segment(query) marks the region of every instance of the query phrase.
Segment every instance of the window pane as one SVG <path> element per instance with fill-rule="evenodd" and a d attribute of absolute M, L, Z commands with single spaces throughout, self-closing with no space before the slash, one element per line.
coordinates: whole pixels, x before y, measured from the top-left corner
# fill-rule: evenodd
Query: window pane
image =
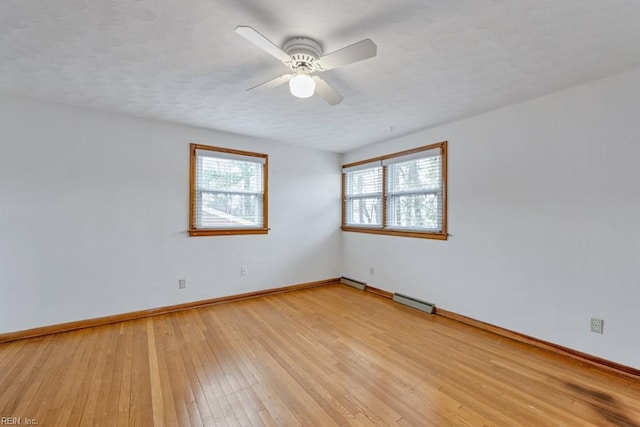
<path fill-rule="evenodd" d="M 262 185 L 263 181 L 262 174 L 263 165 L 258 163 L 228 159 L 201 156 L 199 159 L 199 166 L 197 172 L 197 187 L 201 190 L 209 190 L 213 191 L 217 190 L 245 192 L 262 192 Z"/>
<path fill-rule="evenodd" d="M 373 225 L 382 226 L 382 206 L 381 197 L 369 197 L 367 198 L 349 199 L 347 202 L 347 217 L 346 221 L 348 225 Z"/>
<path fill-rule="evenodd" d="M 441 180 L 441 156 L 433 156 L 433 157 L 411 160 L 401 163 L 392 164 L 387 167 L 388 173 L 388 191 L 393 192 L 414 191 L 418 190 L 439 189 L 442 187 Z"/>
<path fill-rule="evenodd" d="M 262 226 L 263 211 L 262 213 L 263 201 L 261 196 L 249 194 L 209 193 L 201 193 L 201 212 L 199 228 L 228 228 L 257 227 Z"/>
<path fill-rule="evenodd" d="M 391 228 L 425 229 L 436 231 L 440 231 L 442 227 L 441 221 L 442 215 L 442 198 L 441 194 L 414 194 L 412 195 L 390 196 L 388 210 L 387 226 Z"/>
<path fill-rule="evenodd" d="M 346 195 L 382 194 L 382 166 L 371 167 L 373 168 L 362 169 L 346 173 Z"/>
<path fill-rule="evenodd" d="M 196 144 L 191 144 L 190 181 L 190 203 L 189 236 L 206 236 L 240 234 L 268 234 L 267 213 L 267 175 L 268 155 Z"/>

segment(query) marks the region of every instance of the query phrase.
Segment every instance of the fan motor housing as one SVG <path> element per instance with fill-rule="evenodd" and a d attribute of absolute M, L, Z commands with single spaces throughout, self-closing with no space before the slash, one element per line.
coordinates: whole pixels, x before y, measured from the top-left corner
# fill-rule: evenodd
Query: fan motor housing
<path fill-rule="evenodd" d="M 315 61 L 322 55 L 322 48 L 319 43 L 312 39 L 304 37 L 295 37 L 286 41 L 283 46 L 283 51 L 289 55 L 292 59 L 291 68 L 295 70 L 297 67 L 304 66 L 313 70 Z"/>

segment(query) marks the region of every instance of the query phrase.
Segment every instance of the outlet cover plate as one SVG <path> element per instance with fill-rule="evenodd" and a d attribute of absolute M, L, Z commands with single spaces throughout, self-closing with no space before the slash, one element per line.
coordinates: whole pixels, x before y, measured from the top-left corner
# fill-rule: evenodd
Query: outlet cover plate
<path fill-rule="evenodd" d="M 591 332 L 602 334 L 603 334 L 603 327 L 604 321 L 601 319 L 591 318 L 590 324 L 590 328 Z"/>

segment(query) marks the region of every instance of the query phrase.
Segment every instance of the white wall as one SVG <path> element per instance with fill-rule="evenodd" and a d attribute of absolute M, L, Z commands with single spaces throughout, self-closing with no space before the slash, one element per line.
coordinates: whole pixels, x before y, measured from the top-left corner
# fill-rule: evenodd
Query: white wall
<path fill-rule="evenodd" d="M 387 290 L 399 292 L 430 301 L 447 310 L 640 369 L 640 244 L 640 69 L 628 73 L 348 153 L 343 157 L 346 163 L 445 140 L 449 140 L 449 232 L 453 235 L 448 242 L 352 233 L 343 233 L 343 274 Z M 604 318 L 604 336 L 588 332 L 590 317 Z M 369 266 L 375 266 L 375 275 L 369 275 Z"/>
<path fill-rule="evenodd" d="M 340 275 L 341 252 L 340 221 L 340 155 L 201 129 L 53 105 L 4 96 L 0 100 L 0 333 L 169 305 L 336 277 Z M 189 142 L 200 143 L 267 153 L 269 157 L 269 208 L 271 232 L 267 235 L 215 237 L 187 237 Z M 187 279 L 187 289 L 179 290 L 177 284 L 180 278 Z M 240 277 L 240 265 L 248 266 L 249 275 Z"/>

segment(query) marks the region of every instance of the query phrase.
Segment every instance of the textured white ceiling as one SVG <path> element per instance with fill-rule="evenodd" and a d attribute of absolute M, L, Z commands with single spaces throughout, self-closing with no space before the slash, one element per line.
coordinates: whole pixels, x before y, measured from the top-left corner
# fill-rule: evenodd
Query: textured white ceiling
<path fill-rule="evenodd" d="M 149 117 L 287 142 L 330 151 L 342 152 L 403 134 L 486 111 L 607 76 L 640 66 L 640 0 L 296 0 L 127 0 L 1 0 L 0 5 L 0 91 L 144 117 Z M 317 96 L 307 100 L 292 98 L 286 85 L 268 91 L 246 92 L 247 88 L 281 74 L 286 67 L 233 32 L 237 25 L 250 25 L 279 45 L 291 36 L 304 35 L 320 41 L 326 53 L 368 37 L 378 45 L 378 57 L 324 73 L 322 77 L 346 98 L 340 105 L 330 106 Z"/>

